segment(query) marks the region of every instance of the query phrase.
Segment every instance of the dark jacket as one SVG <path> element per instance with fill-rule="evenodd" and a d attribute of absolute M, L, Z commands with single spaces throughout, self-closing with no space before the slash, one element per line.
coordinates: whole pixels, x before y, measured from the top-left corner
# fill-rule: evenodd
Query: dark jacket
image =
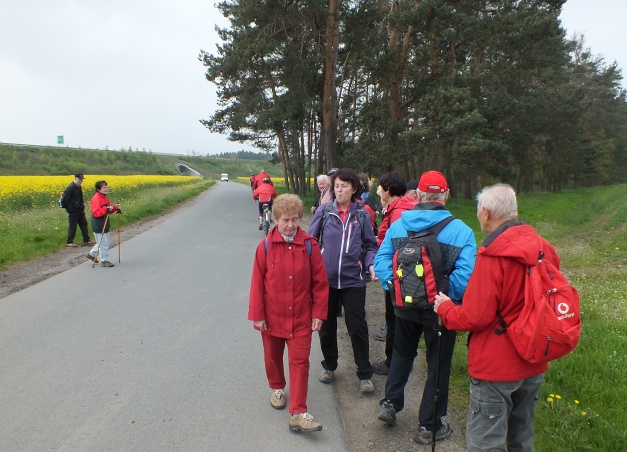
<path fill-rule="evenodd" d="M 82 188 L 73 182 L 68 185 L 64 193 L 62 204 L 68 213 L 77 213 L 84 212 L 85 207 L 83 195 Z"/>
<path fill-rule="evenodd" d="M 372 226 L 372 220 L 368 212 L 364 210 L 364 230 L 362 234 L 357 212 L 360 205 L 357 201 L 350 205 L 347 217 L 346 224 L 342 224 L 335 199 L 324 228 L 322 241 L 320 245 L 326 269 L 330 287 L 338 289 L 353 287 L 364 287 L 368 279 L 365 275 L 368 271 L 369 266 L 373 264 L 377 249 L 376 240 Z M 325 208 L 321 205 L 316 211 L 309 225 L 308 233 L 318 239 L 322 225 L 322 219 Z"/>

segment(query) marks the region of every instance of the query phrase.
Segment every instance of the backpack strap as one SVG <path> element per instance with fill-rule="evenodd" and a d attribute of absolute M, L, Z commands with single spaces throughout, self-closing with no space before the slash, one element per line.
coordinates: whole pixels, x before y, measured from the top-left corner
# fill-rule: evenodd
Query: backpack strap
<path fill-rule="evenodd" d="M 443 228 L 456 218 L 452 215 L 437 223 L 431 227 L 425 230 L 421 231 L 407 231 L 408 237 L 411 237 L 420 234 L 429 233 L 433 233 L 435 237 L 441 232 Z"/>
<path fill-rule="evenodd" d="M 501 327 L 502 328 L 496 328 L 494 329 L 494 333 L 498 335 L 503 334 L 507 329 L 507 325 L 498 308 L 497 309 L 497 313 L 496 311 L 497 318 Z M 544 256 L 544 252 L 540 250 L 538 258 L 538 263 L 542 260 Z M 531 267 L 529 265 L 526 269 L 526 277 L 528 278 L 530 275 L 531 271 Z"/>
<path fill-rule="evenodd" d="M 332 201 L 330 202 L 325 204 L 324 207 L 323 214 L 321 222 L 321 225 L 318 237 L 318 241 L 320 248 L 322 248 L 323 240 L 323 233 L 324 229 L 329 217 L 330 211 L 332 207 L 333 202 Z"/>

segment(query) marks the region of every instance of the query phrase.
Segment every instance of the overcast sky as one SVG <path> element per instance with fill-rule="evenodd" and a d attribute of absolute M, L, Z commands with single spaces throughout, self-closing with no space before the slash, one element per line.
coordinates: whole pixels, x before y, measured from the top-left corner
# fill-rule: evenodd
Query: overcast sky
<path fill-rule="evenodd" d="M 215 87 L 204 78 L 205 69 L 197 59 L 200 48 L 214 53 L 218 40 L 214 25 L 226 26 L 226 21 L 214 7 L 215 0 L 0 0 L 0 142 L 47 145 L 56 145 L 58 135 L 63 135 L 65 146 L 108 149 L 133 148 L 181 154 L 212 154 L 243 149 L 255 150 L 247 145 L 230 142 L 220 135 L 211 133 L 198 122 L 210 117 L 217 108 Z M 576 32 L 584 33 L 588 47 L 596 54 L 603 54 L 607 62 L 618 61 L 621 68 L 627 67 L 627 51 L 620 34 L 627 11 L 627 0 L 567 0 L 561 18 L 569 36 Z"/>

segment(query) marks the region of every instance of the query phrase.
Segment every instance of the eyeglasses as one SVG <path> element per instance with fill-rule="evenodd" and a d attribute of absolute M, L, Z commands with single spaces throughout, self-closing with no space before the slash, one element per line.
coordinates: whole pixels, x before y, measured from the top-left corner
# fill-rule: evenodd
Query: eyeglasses
<path fill-rule="evenodd" d="M 327 176 L 330 176 L 336 173 L 337 171 L 338 173 L 338 168 L 332 168 L 328 171 Z"/>

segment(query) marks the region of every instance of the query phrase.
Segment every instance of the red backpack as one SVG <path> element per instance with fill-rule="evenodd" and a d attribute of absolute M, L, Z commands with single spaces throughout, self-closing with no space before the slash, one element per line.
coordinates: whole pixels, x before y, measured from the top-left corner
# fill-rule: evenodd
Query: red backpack
<path fill-rule="evenodd" d="M 525 282 L 525 292 L 524 305 L 518 317 L 510 325 L 506 324 L 499 312 L 497 314 L 502 329 L 495 329 L 495 334 L 501 334 L 506 331 L 509 338 L 522 358 L 531 363 L 545 363 L 562 357 L 574 350 L 580 338 L 581 332 L 580 299 L 577 290 L 569 284 L 564 276 L 551 262 L 543 260 L 543 253 L 541 253 L 537 264 L 527 268 L 527 274 Z"/>

